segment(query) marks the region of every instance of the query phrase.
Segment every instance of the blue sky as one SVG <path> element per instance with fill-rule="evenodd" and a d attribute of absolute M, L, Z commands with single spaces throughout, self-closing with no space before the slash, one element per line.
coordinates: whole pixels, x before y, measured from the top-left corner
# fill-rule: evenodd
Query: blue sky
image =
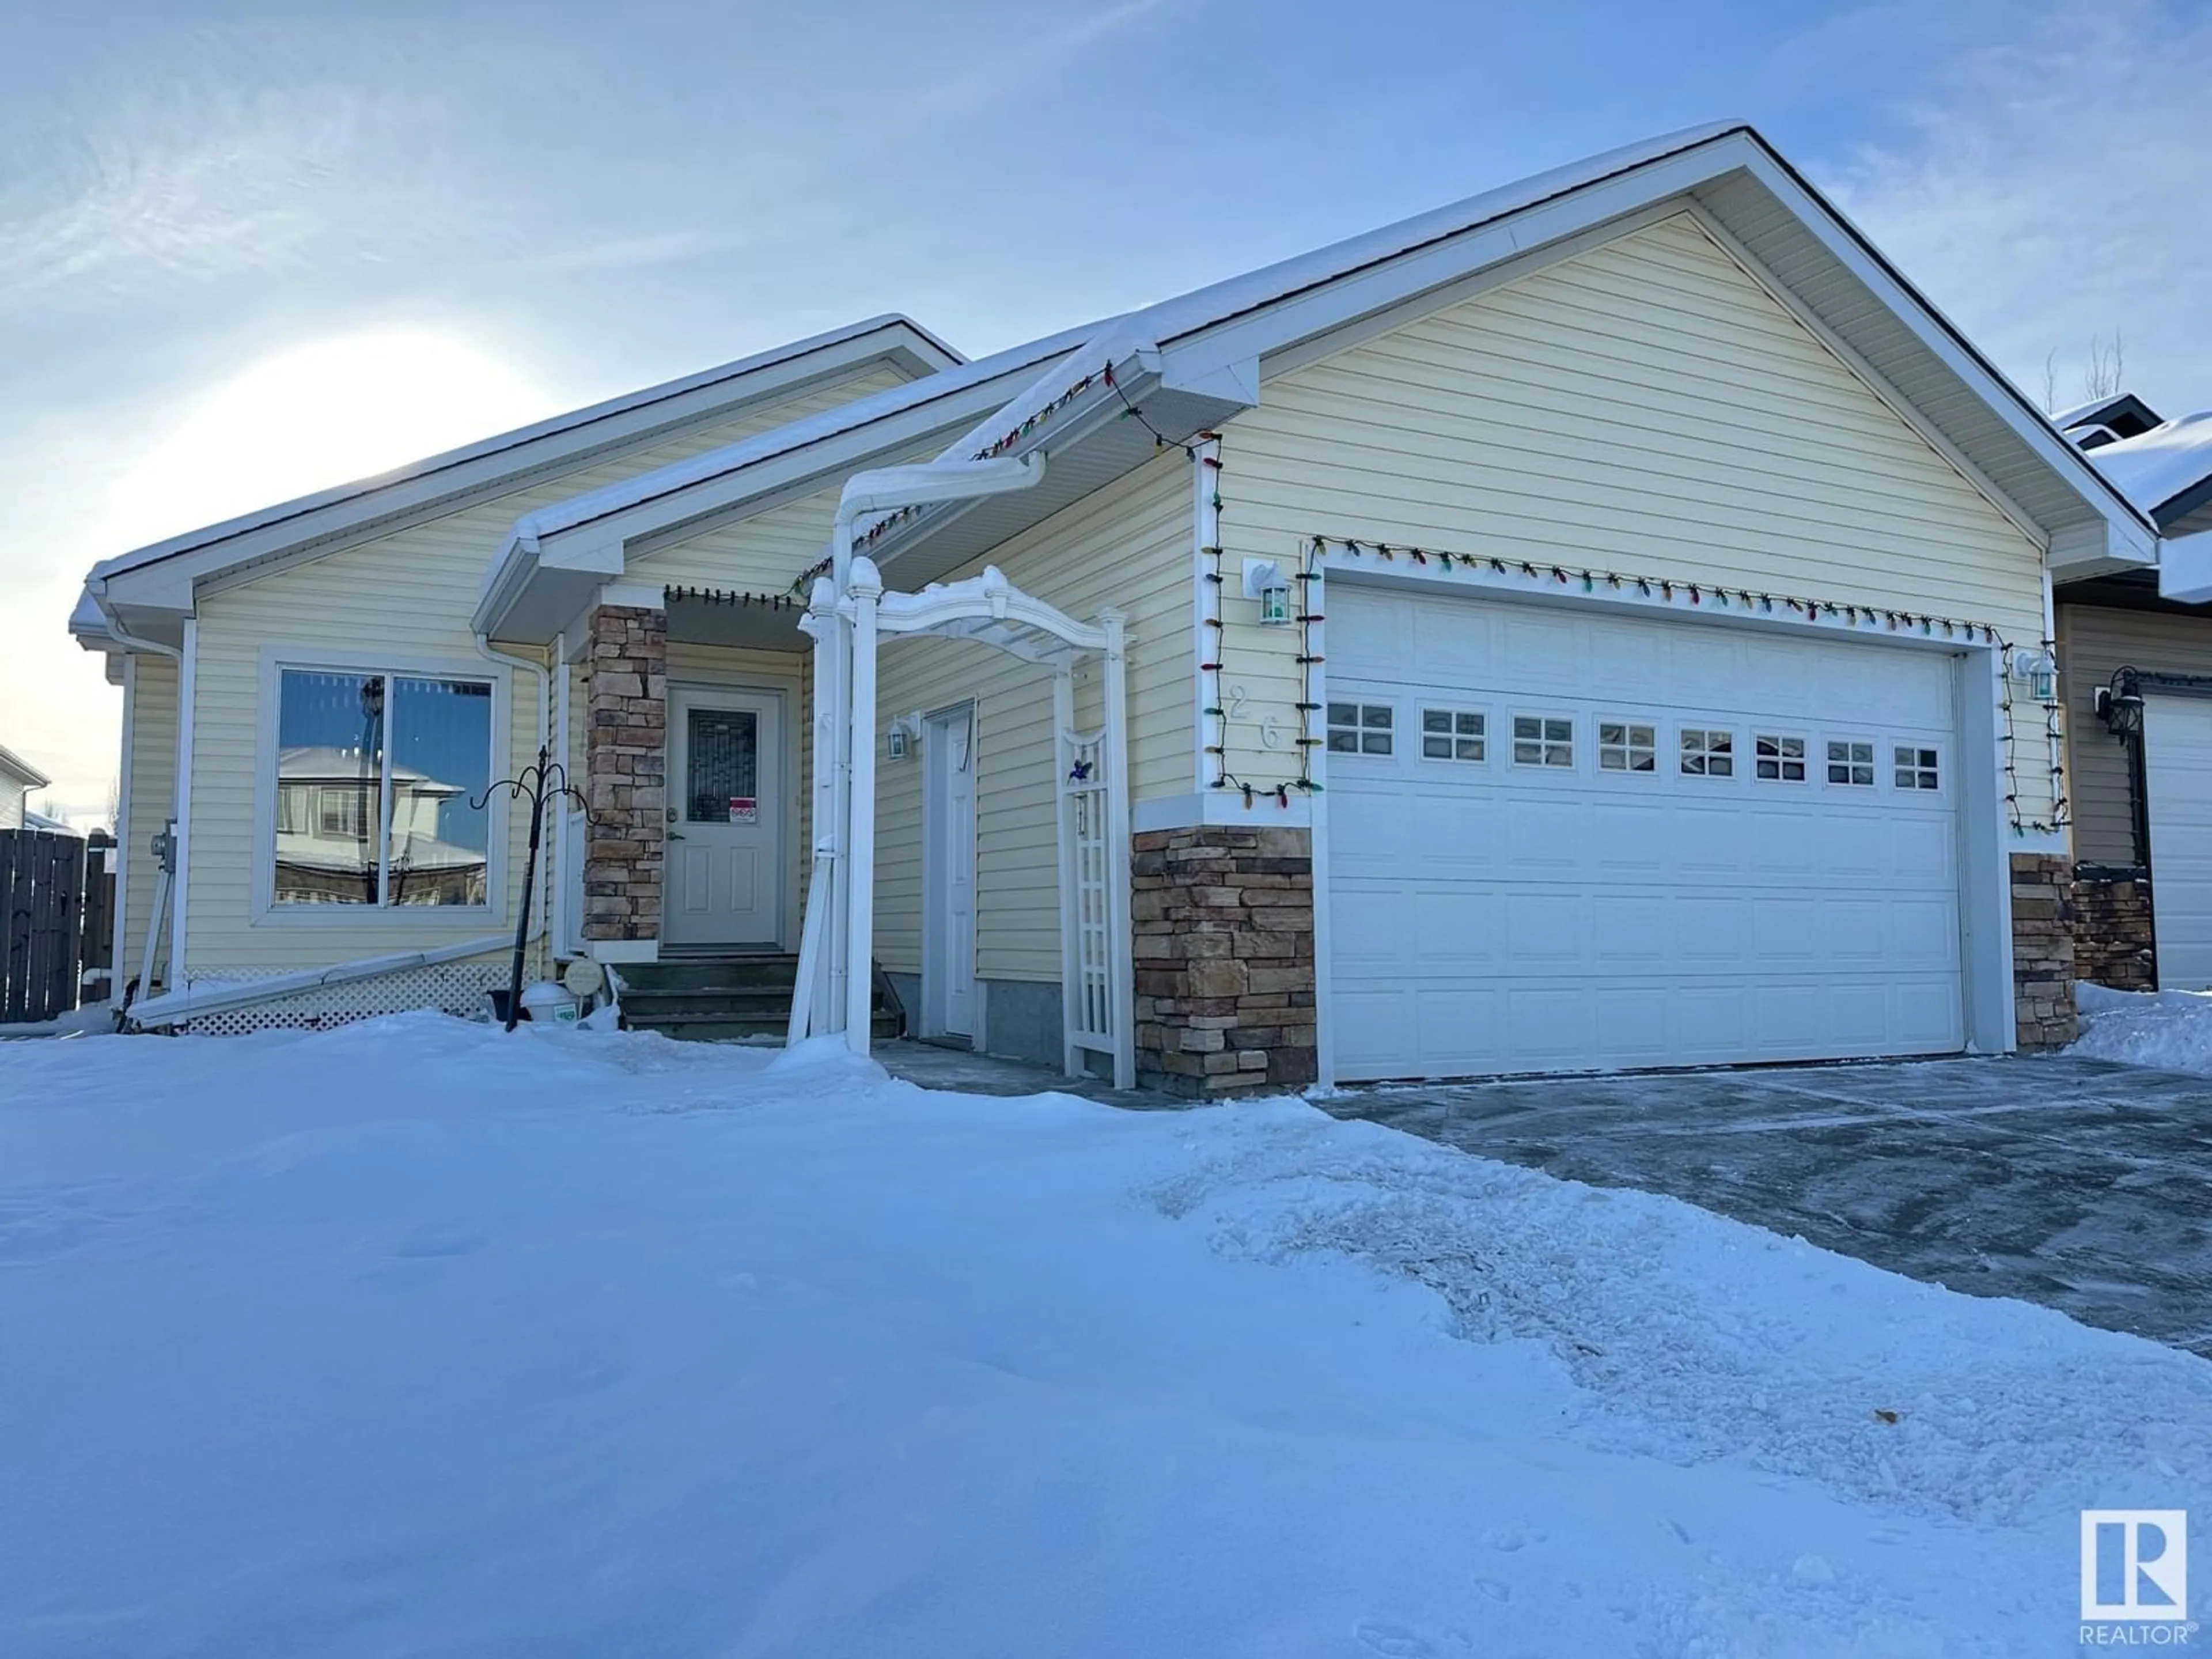
<path fill-rule="evenodd" d="M 2039 398 L 2051 353 L 2060 403 L 2074 396 L 2093 336 L 2124 337 L 2130 381 L 2171 413 L 2212 405 L 2212 239 L 2199 205 L 2212 137 L 2212 7 L 2150 0 L 1496 4 L 1420 0 L 1131 0 L 1020 5 L 990 0 L 580 4 L 570 0 L 324 6 L 112 0 L 97 9 L 9 3 L 0 17 L 0 740 L 55 774 L 59 805 L 101 809 L 114 768 L 116 695 L 61 633 L 85 566 L 128 546 L 476 434 L 455 421 L 512 424 L 882 310 L 906 311 L 972 354 L 1165 295 L 1620 143 L 1722 116 L 1750 117 Z M 413 396 L 363 383 L 389 337 L 448 352 L 453 378 Z"/>

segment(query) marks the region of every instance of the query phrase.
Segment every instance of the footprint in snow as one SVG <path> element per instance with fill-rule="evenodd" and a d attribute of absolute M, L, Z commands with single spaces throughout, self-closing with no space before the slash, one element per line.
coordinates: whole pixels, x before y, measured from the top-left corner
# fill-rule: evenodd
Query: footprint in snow
<path fill-rule="evenodd" d="M 1413 1628 L 1394 1621 L 1376 1620 L 1364 1621 L 1355 1628 L 1354 1633 L 1365 1648 L 1389 1659 L 1423 1659 L 1437 1652 L 1434 1645 Z"/>
<path fill-rule="evenodd" d="M 1486 1529 L 1481 1536 L 1483 1542 L 1493 1549 L 1504 1553 L 1517 1552 L 1532 1544 L 1541 1544 L 1547 1541 L 1547 1535 L 1516 1523 Z"/>

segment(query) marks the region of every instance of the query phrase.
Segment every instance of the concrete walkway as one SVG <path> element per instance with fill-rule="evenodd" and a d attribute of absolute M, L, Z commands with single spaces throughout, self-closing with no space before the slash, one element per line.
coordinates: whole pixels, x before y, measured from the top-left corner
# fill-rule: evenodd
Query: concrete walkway
<path fill-rule="evenodd" d="M 2058 1056 L 1379 1088 L 1346 1093 L 1322 1103 L 1333 1115 L 1382 1123 L 1462 1150 L 1595 1184 L 1653 1190 L 1956 1291 L 2040 1302 L 2089 1324 L 2136 1334 L 2212 1357 L 2212 1080 Z"/>

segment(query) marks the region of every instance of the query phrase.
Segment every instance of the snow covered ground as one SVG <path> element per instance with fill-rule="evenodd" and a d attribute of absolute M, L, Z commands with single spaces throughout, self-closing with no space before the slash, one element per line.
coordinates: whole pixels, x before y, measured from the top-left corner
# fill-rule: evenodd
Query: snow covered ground
<path fill-rule="evenodd" d="M 2170 1071 L 2212 1075 L 2212 994 L 2187 992 L 2129 993 L 2083 983 L 2075 989 L 2082 1024 L 2081 1036 L 2068 1051 L 2081 1055 Z"/>
<path fill-rule="evenodd" d="M 94 1037 L 0 1048 L 0 1655 L 1100 1656 L 2021 1655 L 2075 1651 L 2081 1507 L 2212 1508 L 2212 1364 L 2022 1304 L 1954 1296 L 1659 1198 L 1567 1184 L 1287 1102 L 1137 1115 L 1076 1101 L 927 1093 L 845 1060 L 408 1017 L 326 1034 L 216 1040 Z"/>

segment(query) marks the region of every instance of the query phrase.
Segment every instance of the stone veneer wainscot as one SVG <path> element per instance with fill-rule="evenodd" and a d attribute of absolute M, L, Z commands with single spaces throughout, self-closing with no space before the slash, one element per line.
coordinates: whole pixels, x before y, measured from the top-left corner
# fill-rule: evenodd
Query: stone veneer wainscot
<path fill-rule="evenodd" d="M 1137 834 L 1133 839 L 1136 1049 L 1139 1074 L 1178 1092 L 1208 1097 L 1304 1086 L 1317 1079 L 1313 875 L 1310 835 L 1305 829 L 1203 826 Z"/>
<path fill-rule="evenodd" d="M 591 814 L 586 836 L 584 935 L 588 941 L 657 939 L 662 913 L 667 693 L 665 612 L 659 609 L 604 605 L 593 611 L 587 691 L 588 726 L 586 794 Z"/>

